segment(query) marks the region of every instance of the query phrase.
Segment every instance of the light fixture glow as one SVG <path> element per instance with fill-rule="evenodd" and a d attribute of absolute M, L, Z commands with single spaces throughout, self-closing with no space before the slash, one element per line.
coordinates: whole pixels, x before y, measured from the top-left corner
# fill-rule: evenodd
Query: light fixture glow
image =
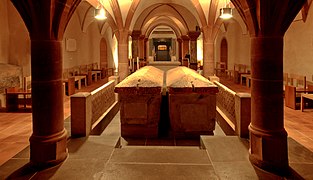
<path fill-rule="evenodd" d="M 218 16 L 222 19 L 226 19 L 225 20 L 232 18 L 233 16 L 232 8 L 230 6 L 230 2 L 227 1 L 229 0 L 225 0 L 225 3 L 223 8 L 220 8 L 220 16 Z"/>
<path fill-rule="evenodd" d="M 228 7 L 223 7 L 225 8 L 221 8 L 220 11 L 220 18 L 225 19 L 229 19 L 233 17 L 232 12 L 232 8 Z"/>
<path fill-rule="evenodd" d="M 95 18 L 98 20 L 103 20 L 107 19 L 104 8 L 102 7 L 99 9 L 95 9 L 94 13 L 95 11 Z"/>

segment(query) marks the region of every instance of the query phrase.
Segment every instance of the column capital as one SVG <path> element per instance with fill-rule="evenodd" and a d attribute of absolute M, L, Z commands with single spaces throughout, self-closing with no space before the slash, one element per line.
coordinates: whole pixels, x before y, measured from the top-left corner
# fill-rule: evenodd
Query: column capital
<path fill-rule="evenodd" d="M 132 30 L 131 36 L 133 40 L 138 40 L 139 39 L 141 35 L 141 31 L 139 30 L 134 30 L 133 32 Z"/>
<path fill-rule="evenodd" d="M 199 38 L 200 32 L 198 31 L 190 31 L 188 32 L 188 36 L 189 36 L 191 41 L 193 41 L 197 40 L 198 36 Z"/>
<path fill-rule="evenodd" d="M 139 38 L 139 40 L 143 40 L 147 37 L 144 35 L 140 35 Z"/>
<path fill-rule="evenodd" d="M 177 41 L 180 43 L 182 43 L 183 39 L 182 41 L 182 38 L 177 38 Z"/>
<path fill-rule="evenodd" d="M 183 41 L 189 41 L 190 39 L 188 35 L 182 35 L 181 38 Z"/>

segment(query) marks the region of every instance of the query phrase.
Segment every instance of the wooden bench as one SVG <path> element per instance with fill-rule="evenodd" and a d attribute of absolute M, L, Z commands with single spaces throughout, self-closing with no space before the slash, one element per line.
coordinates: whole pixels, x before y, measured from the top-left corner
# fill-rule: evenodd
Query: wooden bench
<path fill-rule="evenodd" d="M 313 100 L 313 94 L 309 94 L 313 92 L 313 83 L 309 81 L 307 83 L 307 87 L 308 93 L 302 93 L 301 95 L 301 99 L 300 108 L 303 113 L 303 111 L 307 103 L 308 103 L 308 106 L 312 106 L 313 104 L 309 102 L 311 101 L 309 100 Z M 307 101 L 308 100 L 310 101 Z"/>
<path fill-rule="evenodd" d="M 297 74 L 293 74 L 291 73 L 289 74 L 288 74 L 286 78 L 287 78 L 287 84 L 293 86 L 297 87 L 297 88 L 299 87 L 305 89 L 307 88 L 306 81 L 307 83 L 306 78 L 306 76 Z"/>
<path fill-rule="evenodd" d="M 240 83 L 241 75 L 244 74 L 250 74 L 247 69 L 247 65 L 241 64 L 234 64 L 234 81 L 237 85 L 238 84 Z"/>
<path fill-rule="evenodd" d="M 244 83 L 245 81 L 245 85 L 248 87 L 250 87 L 251 75 L 252 74 L 241 74 L 240 80 L 240 84 L 243 85 L 244 85 Z"/>
<path fill-rule="evenodd" d="M 6 99 L 6 108 L 8 112 L 17 111 L 21 109 L 26 110 L 28 109 L 31 110 L 32 105 L 31 90 L 26 90 L 16 87 L 12 88 L 5 89 Z M 21 108 L 20 109 L 20 104 L 23 107 Z M 26 107 L 29 106 L 29 108 Z M 20 97 L 21 96 L 23 97 Z"/>
<path fill-rule="evenodd" d="M 226 69 L 226 63 L 224 62 L 216 62 L 215 72 L 216 76 L 225 76 L 226 72 L 227 67 Z"/>
<path fill-rule="evenodd" d="M 312 100 L 313 100 L 313 94 L 307 94 L 303 93 L 302 95 L 301 93 L 301 105 L 300 103 L 301 107 L 301 111 L 303 112 L 305 107 L 306 102 L 305 99 Z"/>
<path fill-rule="evenodd" d="M 311 90 L 307 88 L 306 76 L 295 74 L 293 74 L 291 73 L 286 76 L 286 74 L 284 78 L 288 80 L 287 81 L 284 87 L 285 87 L 285 105 L 290 108 L 295 109 L 296 109 L 298 103 L 300 103 L 301 97 L 301 93 L 307 93 Z"/>
<path fill-rule="evenodd" d="M 65 95 L 71 96 L 69 95 L 75 94 L 75 77 L 70 77 L 66 79 L 63 79 L 63 83 L 65 84 L 65 88 L 64 92 L 65 90 Z"/>
<path fill-rule="evenodd" d="M 285 86 L 285 106 L 293 109 L 297 109 L 297 103 L 300 103 L 300 107 L 301 105 L 302 95 L 305 94 L 309 93 L 313 93 L 313 85 L 308 85 L 308 88 L 304 89 L 305 88 L 298 88 L 294 86 L 286 85 Z M 306 94 L 305 96 L 307 96 Z"/>

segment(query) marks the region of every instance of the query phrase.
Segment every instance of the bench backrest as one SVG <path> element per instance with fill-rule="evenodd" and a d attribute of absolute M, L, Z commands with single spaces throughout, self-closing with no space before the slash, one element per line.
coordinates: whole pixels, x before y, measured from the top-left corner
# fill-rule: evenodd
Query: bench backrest
<path fill-rule="evenodd" d="M 289 74 L 287 80 L 288 78 L 288 84 L 292 86 L 299 87 L 306 89 L 307 85 L 306 87 L 306 76 L 302 75 L 294 74 L 290 73 L 292 74 Z"/>
<path fill-rule="evenodd" d="M 247 65 L 243 64 L 234 64 L 234 71 L 241 72 L 242 73 L 246 73 L 247 71 Z"/>
<path fill-rule="evenodd" d="M 226 69 L 226 63 L 224 62 L 216 62 L 216 68 Z"/>
<path fill-rule="evenodd" d="M 288 73 L 283 73 L 283 85 L 288 85 Z"/>
<path fill-rule="evenodd" d="M 31 89 L 31 76 L 27 76 L 23 77 L 23 89 L 26 90 Z"/>

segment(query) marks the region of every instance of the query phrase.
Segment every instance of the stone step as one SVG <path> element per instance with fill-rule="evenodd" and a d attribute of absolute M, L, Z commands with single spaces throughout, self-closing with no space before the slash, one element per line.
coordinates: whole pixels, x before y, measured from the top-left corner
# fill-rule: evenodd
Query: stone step
<path fill-rule="evenodd" d="M 236 136 L 201 136 L 200 140 L 202 148 L 207 150 L 210 156 L 212 156 L 211 158 L 212 162 L 218 162 L 237 161 L 249 161 L 249 151 L 248 153 L 249 146 L 249 142 L 245 139 L 240 138 Z"/>
<path fill-rule="evenodd" d="M 109 161 L 106 163 L 104 175 L 102 179 L 152 179 L 218 179 L 207 153 L 207 151 L 196 146 L 123 146 L 120 148 L 115 148 Z"/>
<path fill-rule="evenodd" d="M 201 144 L 206 150 L 214 168 L 220 179 L 259 179 L 254 169 L 249 160 L 249 150 L 248 152 L 249 145 L 248 141 L 244 139 L 240 138 L 236 136 L 201 136 Z"/>
<path fill-rule="evenodd" d="M 126 148 L 134 146 L 134 147 L 143 146 L 152 146 L 157 147 L 167 146 L 174 147 L 172 146 L 185 147 L 194 147 L 201 148 L 200 145 L 200 137 L 198 138 L 181 139 L 173 138 L 130 138 L 126 138 L 120 137 L 119 140 L 116 145 L 116 148 Z"/>

